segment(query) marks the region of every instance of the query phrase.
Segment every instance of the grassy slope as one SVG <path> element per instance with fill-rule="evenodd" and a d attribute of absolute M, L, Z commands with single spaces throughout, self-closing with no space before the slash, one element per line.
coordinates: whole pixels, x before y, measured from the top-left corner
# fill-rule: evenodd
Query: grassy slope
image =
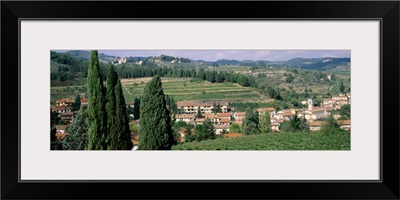
<path fill-rule="evenodd" d="M 348 132 L 326 135 L 319 132 L 312 132 L 310 133 L 274 133 L 268 134 L 252 135 L 234 138 L 220 138 L 213 140 L 180 144 L 173 147 L 173 150 L 350 150 L 350 133 Z"/>
<path fill-rule="evenodd" d="M 163 78 L 163 89 L 165 94 L 174 96 L 175 101 L 190 100 L 225 100 L 229 101 L 236 100 L 244 101 L 249 100 L 253 101 L 262 100 L 262 96 L 251 88 L 243 87 L 237 84 L 229 83 L 211 83 L 204 81 L 199 81 L 191 82 L 186 78 Z M 136 97 L 142 95 L 143 89 L 147 80 L 142 81 L 144 79 L 137 79 L 141 81 L 134 81 L 136 79 L 131 79 L 127 80 L 123 81 L 124 94 L 127 101 L 132 101 Z"/>

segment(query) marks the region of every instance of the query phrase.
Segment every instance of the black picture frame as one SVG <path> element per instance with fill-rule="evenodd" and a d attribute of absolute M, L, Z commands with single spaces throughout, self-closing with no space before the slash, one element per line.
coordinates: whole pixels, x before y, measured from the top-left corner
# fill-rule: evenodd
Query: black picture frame
<path fill-rule="evenodd" d="M 354 1 L 350 2 L 340 1 L 257 1 L 251 2 L 227 1 L 213 2 L 209 1 L 197 2 L 176 1 L 172 2 L 162 1 L 157 2 L 121 1 L 114 2 L 104 1 L 57 1 L 1 1 L 1 116 L 1 199 L 8 199 L 161 199 L 184 199 L 191 198 L 202 199 L 206 198 L 245 199 L 263 198 L 274 199 L 399 199 L 399 58 L 399 1 Z M 18 171 L 19 149 L 18 140 L 18 121 L 21 110 L 19 106 L 19 86 L 17 82 L 19 62 L 19 23 L 21 18 L 26 19 L 184 19 L 200 19 L 204 20 L 223 19 L 333 19 L 339 20 L 358 19 L 381 19 L 381 94 L 380 98 L 381 106 L 381 170 L 382 180 L 377 182 L 361 181 L 354 182 L 286 181 L 255 182 L 249 181 L 182 181 L 178 182 L 168 181 L 124 182 L 68 182 L 19 182 Z M 148 9 L 156 6 L 164 9 L 158 11 Z M 34 131 L 30 131 L 34 134 L 41 134 Z M 155 191 L 149 193 L 147 189 Z"/>

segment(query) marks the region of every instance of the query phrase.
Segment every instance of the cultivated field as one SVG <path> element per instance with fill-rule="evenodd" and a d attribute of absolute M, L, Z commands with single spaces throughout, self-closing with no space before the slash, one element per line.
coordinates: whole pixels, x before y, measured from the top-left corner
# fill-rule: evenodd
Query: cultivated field
<path fill-rule="evenodd" d="M 199 142 L 193 142 L 180 144 L 172 147 L 173 150 L 350 150 L 350 132 L 345 132 L 333 134 L 326 134 L 319 132 L 313 132 L 309 133 L 275 133 L 254 135 L 232 138 L 220 138 L 213 140 L 207 140 Z"/>
<path fill-rule="evenodd" d="M 204 81 L 185 78 L 162 78 L 162 86 L 165 94 L 168 95 L 174 96 L 175 101 L 192 100 L 209 100 L 240 101 L 266 101 L 267 97 L 262 95 L 251 88 L 241 86 L 237 84 L 229 83 L 212 83 Z M 140 78 L 136 79 L 122 79 L 121 84 L 122 82 L 125 97 L 126 101 L 133 101 L 135 97 L 141 96 L 144 88 L 146 84 L 152 78 Z"/>

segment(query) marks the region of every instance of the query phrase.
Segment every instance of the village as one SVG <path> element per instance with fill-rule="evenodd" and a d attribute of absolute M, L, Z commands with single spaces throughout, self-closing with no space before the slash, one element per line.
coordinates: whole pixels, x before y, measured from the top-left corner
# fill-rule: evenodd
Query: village
<path fill-rule="evenodd" d="M 236 137 L 243 135 L 240 133 L 235 133 L 229 130 L 232 124 L 237 124 L 240 128 L 245 117 L 245 112 L 236 112 L 234 107 L 229 107 L 229 103 L 225 101 L 178 101 L 177 106 L 182 113 L 172 115 L 171 118 L 177 122 L 181 121 L 194 126 L 204 123 L 207 119 L 214 123 L 215 134 L 224 137 Z M 307 108 L 278 110 L 271 107 L 256 109 L 260 119 L 267 112 L 269 112 L 272 132 L 280 132 L 279 127 L 284 121 L 290 121 L 293 116 L 297 115 L 297 117 L 306 119 L 309 125 L 310 131 L 316 131 L 320 130 L 325 118 L 331 115 L 332 111 L 338 110 L 345 105 L 350 104 L 351 100 L 351 93 L 340 94 L 329 99 L 325 99 L 321 102 L 319 107 L 315 106 L 313 100 L 309 99 L 301 102 Z M 58 117 L 66 123 L 62 125 L 56 125 L 57 132 L 56 137 L 60 140 L 64 140 L 68 135 L 66 128 L 71 124 L 79 111 L 72 111 L 72 105 L 75 99 L 61 99 L 56 101 L 56 105 L 51 107 L 51 111 L 58 112 Z M 337 120 L 341 129 L 350 131 L 350 120 Z M 138 133 L 132 133 L 132 142 L 136 148 L 138 145 Z M 88 107 L 88 98 L 80 98 L 81 107 L 84 109 Z M 179 133 L 181 143 L 185 141 L 186 132 L 182 129 Z M 133 108 L 134 102 L 127 102 L 125 106 Z M 139 120 L 132 120 L 133 123 L 140 127 Z M 332 116 L 336 119 L 340 118 L 339 113 Z M 214 112 L 217 104 L 219 112 Z M 197 115 L 201 112 L 201 118 Z"/>

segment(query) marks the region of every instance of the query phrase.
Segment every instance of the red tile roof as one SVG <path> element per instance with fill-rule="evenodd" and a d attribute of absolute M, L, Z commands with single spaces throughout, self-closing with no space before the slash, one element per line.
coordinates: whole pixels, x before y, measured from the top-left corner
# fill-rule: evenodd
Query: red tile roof
<path fill-rule="evenodd" d="M 220 117 L 230 117 L 231 115 L 231 113 L 227 113 L 229 112 L 225 113 L 218 113 L 216 114 Z"/>
<path fill-rule="evenodd" d="M 236 115 L 239 116 L 245 116 L 245 112 L 237 112 Z"/>
<path fill-rule="evenodd" d="M 221 123 L 229 123 L 230 121 L 230 119 L 224 118 L 223 118 L 218 121 Z"/>
<path fill-rule="evenodd" d="M 205 122 L 207 120 L 204 118 L 198 118 L 194 121 L 198 123 L 199 122 Z"/>
<path fill-rule="evenodd" d="M 214 128 L 217 129 L 229 129 L 229 125 L 214 125 Z"/>
<path fill-rule="evenodd" d="M 68 134 L 60 132 L 58 132 L 54 135 L 58 138 L 56 139 L 63 140 Z"/>
<path fill-rule="evenodd" d="M 65 116 L 72 116 L 75 114 L 72 112 L 65 112 L 67 113 L 63 113 L 60 115 Z"/>
<path fill-rule="evenodd" d="M 351 123 L 351 121 L 349 120 L 339 120 L 336 122 L 340 125 L 350 125 Z"/>
<path fill-rule="evenodd" d="M 67 127 L 67 125 L 56 125 L 55 128 L 56 126 L 56 130 L 65 130 Z"/>
<path fill-rule="evenodd" d="M 318 127 L 322 125 L 323 123 L 323 121 L 316 121 L 312 122 L 309 122 L 309 126 L 314 127 Z"/>
<path fill-rule="evenodd" d="M 214 101 L 209 101 L 205 102 L 199 101 L 179 101 L 178 103 L 177 101 L 177 106 L 180 107 L 191 106 L 195 107 L 204 106 L 212 106 L 214 105 Z M 222 106 L 227 106 L 228 104 L 228 102 L 222 101 L 216 101 L 215 104 L 218 105 L 218 103 Z"/>
<path fill-rule="evenodd" d="M 195 118 L 196 115 L 194 114 L 176 114 L 175 117 L 177 119 L 190 119 Z"/>

